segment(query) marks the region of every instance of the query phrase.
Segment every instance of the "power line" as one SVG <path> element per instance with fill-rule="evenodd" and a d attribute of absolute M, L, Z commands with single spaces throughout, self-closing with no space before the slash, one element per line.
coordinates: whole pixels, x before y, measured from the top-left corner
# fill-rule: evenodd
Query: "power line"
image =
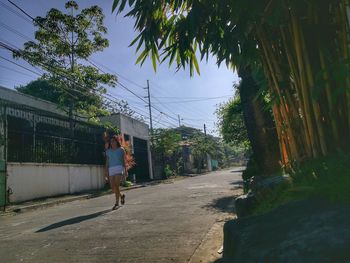
<path fill-rule="evenodd" d="M 15 64 L 15 65 L 20 67 L 26 70 L 33 72 L 32 70 L 25 67 L 19 64 L 5 58 L 1 56 L 0 57 L 0 58 L 4 59 L 9 62 Z M 148 118 L 147 117 L 143 115 L 143 114 L 136 111 L 132 109 L 130 109 L 134 112 L 138 114 L 143 117 L 144 117 Z M 65 92 L 70 95 L 73 96 L 74 96 L 65 89 L 64 88 L 64 92 Z M 118 102 L 104 97 L 105 99 L 109 99 L 111 101 L 115 103 L 119 103 Z M 42 76 L 40 74 L 36 73 L 38 76 Z M 109 106 L 104 103 L 103 102 L 104 106 Z M 79 93 L 82 93 L 82 92 L 78 90 Z M 84 93 L 82 94 L 86 95 L 86 93 Z"/>
<path fill-rule="evenodd" d="M 12 72 L 13 70 L 13 72 L 17 72 L 18 73 L 29 77 L 33 77 L 33 76 L 17 70 L 12 68 L 1 65 L 0 66 L 1 67 L 8 70 Z"/>
<path fill-rule="evenodd" d="M 117 86 L 119 83 L 119 87 L 120 86 L 126 90 L 130 93 L 134 95 L 135 97 L 139 98 L 139 99 L 147 104 L 149 103 L 143 98 L 127 87 L 119 81 L 117 81 Z M 177 119 L 172 117 L 171 116 L 167 114 L 163 111 L 156 107 L 152 105 L 150 107 L 156 110 L 161 113 L 162 113 L 167 117 L 173 120 L 177 121 Z M 102 72 L 106 72 L 104 71 L 95 65 L 93 64 L 96 68 Z M 89 60 L 88 61 L 91 63 Z"/>
<path fill-rule="evenodd" d="M 23 66 L 4 57 L 0 56 L 3 59 L 15 65 L 33 73 L 39 76 L 41 76 L 42 75 L 28 68 Z M 3 45 L 5 44 L 0 42 L 0 46 L 1 46 L 9 50 L 14 53 L 18 53 L 19 51 L 12 47 L 5 45 Z M 101 94 L 101 96 L 105 99 L 117 104 L 120 102 L 111 99 Z M 85 93 L 79 90 L 74 90 L 76 91 L 86 96 L 86 95 L 91 96 L 91 94 L 85 92 Z M 148 118 L 142 114 L 132 109 L 130 110 L 138 114 L 143 117 Z M 65 92 L 73 97 L 77 98 L 68 91 L 62 87 L 60 88 L 63 88 Z M 65 75 L 60 74 L 56 72 L 53 72 L 56 74 L 62 77 L 62 76 L 66 78 L 68 77 Z M 40 65 L 44 67 L 46 66 L 48 66 L 42 63 Z M 111 105 L 107 105 L 105 104 L 103 105 L 108 107 Z M 78 82 L 79 86 L 83 87 L 79 84 Z M 109 94 L 109 95 L 113 97 L 113 96 Z"/>
<path fill-rule="evenodd" d="M 0 1 L 0 5 L 12 13 L 16 15 L 26 21 L 31 23 L 32 21 L 30 20 L 22 14 L 8 6 L 5 3 L 1 2 Z"/>
<path fill-rule="evenodd" d="M 30 69 L 19 64 L 1 56 L 0 57 L 1 58 L 15 65 L 33 73 L 39 76 L 41 76 L 41 74 L 35 72 Z M 142 117 L 147 119 L 147 117 L 143 114 L 133 109 L 130 110 L 137 114 L 141 116 Z M 110 99 L 111 98 L 102 95 L 103 98 L 110 101 L 114 103 L 118 103 L 118 101 Z M 65 88 L 61 87 L 65 93 L 66 93 L 76 98 L 74 95 L 73 95 L 68 91 Z M 86 95 L 90 95 L 92 94 L 85 93 L 79 90 L 76 90 L 77 92 L 82 94 L 86 96 Z M 104 106 L 110 106 L 107 104 L 103 103 Z M 11 50 L 9 51 L 13 52 L 15 51 Z M 1 41 L 0 44 L 1 45 L 2 45 Z M 57 72 L 56 72 L 57 76 L 58 75 Z M 79 82 L 78 84 L 80 85 Z M 64 77 L 66 77 L 65 75 Z"/>
<path fill-rule="evenodd" d="M 36 72 L 21 65 L 6 58 L 0 55 L 0 59 L 1 57 L 2 59 L 7 61 L 15 65 L 17 65 L 17 66 L 22 68 L 33 73 L 34 74 L 39 75 L 37 76 L 41 76 L 41 74 Z M 0 45 L 1 47 L 1 42 Z"/>
<path fill-rule="evenodd" d="M 27 84 L 23 82 L 16 79 L 8 78 L 1 77 L 0 80 L 0 82 L 5 83 L 2 85 L 6 86 L 8 82 L 9 83 L 14 84 L 13 86 L 16 87 L 16 85 L 14 83 L 14 82 L 18 84 L 19 85 L 25 85 Z"/>
<path fill-rule="evenodd" d="M 146 103 L 147 103 L 143 98 L 127 87 L 118 81 L 117 84 L 138 98 L 142 101 Z M 23 9 L 14 3 L 10 0 L 7 1 L 19 10 L 27 17 L 34 21 L 34 17 L 33 17 L 29 14 Z M 163 111 L 152 105 L 151 107 L 163 114 L 170 119 L 177 121 L 177 119 L 163 112 Z M 142 86 L 122 76 L 121 74 L 116 74 L 119 76 L 127 81 L 128 81 L 139 87 L 143 88 Z M 18 34 L 22 34 L 16 30 L 17 31 L 12 31 L 15 32 Z M 7 7 L 7 9 L 11 11 L 11 10 L 12 9 Z M 24 34 L 22 37 L 26 37 L 27 38 Z M 67 76 L 64 76 L 64 77 L 68 79 Z M 16 11 L 17 15 L 19 14 Z M 99 67 L 96 67 L 100 70 L 102 70 L 98 68 Z M 92 63 L 91 61 L 88 62 Z M 106 66 L 103 67 L 107 68 Z M 97 66 L 95 65 L 94 65 L 95 67 Z"/>
<path fill-rule="evenodd" d="M 225 98 L 229 96 L 218 96 L 220 97 L 215 97 L 203 99 L 199 99 L 187 100 L 169 101 L 165 101 L 164 103 L 172 103 L 170 104 L 177 103 L 175 104 L 180 103 L 186 103 L 199 102 L 211 100 L 217 100 L 215 99 Z M 231 97 L 230 95 L 229 97 Z"/>
<path fill-rule="evenodd" d="M 116 72 L 105 65 L 104 65 L 100 63 L 95 60 L 91 59 L 89 59 L 87 60 L 97 68 L 98 68 L 97 64 L 98 65 L 103 68 L 115 74 L 119 77 L 138 87 L 140 88 L 144 88 L 145 87 L 131 80 L 124 76 L 119 73 Z"/>
<path fill-rule="evenodd" d="M 85 87 L 83 86 L 79 83 L 73 80 L 63 73 L 65 72 L 61 72 L 53 71 L 53 73 L 68 80 L 73 82 L 84 89 Z M 32 72 L 37 75 L 41 77 L 42 75 L 36 72 L 8 59 L 1 56 L 0 57 L 3 59 L 22 68 Z M 20 53 L 19 49 L 13 48 L 1 42 L 0 41 L 0 46 L 1 46 L 7 49 L 13 53 L 16 54 L 20 54 Z M 47 68 L 53 68 L 52 65 L 48 65 L 42 62 L 37 63 L 47 71 L 51 71 Z M 74 91 L 86 96 L 92 96 L 92 94 L 75 89 Z M 68 94 L 77 99 L 77 97 L 70 93 L 67 89 L 62 86 L 60 86 L 61 89 L 65 89 L 67 93 Z M 37 67 L 32 66 L 35 68 Z"/>
<path fill-rule="evenodd" d="M 13 33 L 14 33 L 24 39 L 29 40 L 31 41 L 32 39 L 25 35 L 13 28 L 1 22 L 0 21 L 0 26 Z"/>
<path fill-rule="evenodd" d="M 180 96 L 182 97 L 170 96 L 157 96 L 154 98 L 163 98 L 178 99 L 209 99 L 214 97 L 197 97 L 199 96 L 193 97 L 186 97 Z M 231 96 L 233 95 L 224 95 L 221 97 Z"/>
<path fill-rule="evenodd" d="M 34 17 L 33 17 L 20 7 L 16 4 L 11 1 L 12 0 L 7 0 L 7 1 L 21 11 L 24 15 L 28 17 L 33 21 L 34 19 Z"/>
<path fill-rule="evenodd" d="M 169 107 L 158 100 L 157 98 L 153 97 L 152 98 L 154 99 L 166 109 L 175 116 L 177 116 L 177 114 L 172 111 Z"/>
<path fill-rule="evenodd" d="M 201 115 L 202 113 L 202 111 L 194 109 L 193 107 L 189 108 L 186 104 L 182 105 L 181 106 L 181 111 L 184 112 L 185 110 L 186 114 L 187 115 L 192 116 L 194 113 L 198 115 Z M 157 88 L 160 88 L 156 90 L 158 90 L 158 93 L 164 93 L 163 91 L 164 89 L 157 84 L 153 82 L 152 82 L 155 88 L 159 87 Z"/>
<path fill-rule="evenodd" d="M 184 118 L 183 120 L 199 121 L 217 121 L 214 119 L 198 119 Z"/>
<path fill-rule="evenodd" d="M 133 91 L 124 85 L 119 81 L 117 81 L 117 86 L 119 83 L 119 87 L 120 86 L 126 90 L 130 93 L 134 95 L 134 96 L 138 98 L 147 104 L 147 101 L 139 95 L 137 94 Z M 88 62 L 92 64 L 95 68 L 104 73 L 108 73 L 106 72 L 99 67 L 89 59 L 87 59 Z M 113 73 L 115 72 L 110 71 Z"/>

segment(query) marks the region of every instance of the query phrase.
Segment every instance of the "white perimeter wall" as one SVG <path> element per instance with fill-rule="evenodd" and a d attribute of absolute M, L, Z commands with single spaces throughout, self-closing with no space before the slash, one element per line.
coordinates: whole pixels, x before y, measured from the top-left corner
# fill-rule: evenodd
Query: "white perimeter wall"
<path fill-rule="evenodd" d="M 54 164 L 32 163 L 17 163 L 9 162 L 7 165 L 7 187 L 11 187 L 13 194 L 10 195 L 10 202 L 19 202 L 44 197 L 54 196 L 56 195 L 76 193 L 89 190 L 100 189 L 104 187 L 104 170 L 103 166 L 95 165 Z"/>

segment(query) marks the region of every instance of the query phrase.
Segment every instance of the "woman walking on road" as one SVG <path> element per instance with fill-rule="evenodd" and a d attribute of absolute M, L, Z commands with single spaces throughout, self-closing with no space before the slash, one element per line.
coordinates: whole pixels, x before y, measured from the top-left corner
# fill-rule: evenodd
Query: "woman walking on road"
<path fill-rule="evenodd" d="M 123 176 L 127 177 L 127 172 L 125 160 L 125 155 L 126 155 L 125 151 L 121 146 L 121 144 L 117 137 L 118 136 L 113 136 L 110 141 L 110 148 L 106 150 L 106 179 L 107 177 L 107 172 L 109 177 L 110 183 L 112 190 L 115 194 L 116 202 L 112 209 L 115 210 L 119 205 L 119 197 L 123 206 L 125 203 L 125 194 L 120 194 L 120 183 Z"/>

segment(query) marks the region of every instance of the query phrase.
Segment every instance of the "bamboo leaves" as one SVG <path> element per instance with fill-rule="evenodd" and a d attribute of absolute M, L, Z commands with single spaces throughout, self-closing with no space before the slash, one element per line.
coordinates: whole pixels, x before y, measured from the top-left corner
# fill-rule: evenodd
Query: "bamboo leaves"
<path fill-rule="evenodd" d="M 282 164 L 287 167 L 295 162 L 326 155 L 341 150 L 350 151 L 350 70 L 349 60 L 350 56 L 350 17 L 349 0 L 318 1 L 262 0 L 246 0 L 220 1 L 206 0 L 202 1 L 178 0 L 146 1 L 136 0 L 130 3 L 130 12 L 137 22 L 135 28 L 141 32 L 139 44 L 144 43 L 147 53 L 142 52 L 137 61 L 143 62 L 150 51 L 153 66 L 160 61 L 169 60 L 169 64 L 176 63 L 178 68 L 189 66 L 190 74 L 200 73 L 197 58 L 199 54 L 201 60 L 207 58 L 209 54 L 216 56 L 218 64 L 225 62 L 227 66 L 233 65 L 239 69 L 249 67 L 254 70 L 264 72 L 268 83 L 268 94 L 274 98 L 272 107 L 279 138 Z M 120 11 L 124 9 L 126 1 L 115 0 L 114 7 Z M 155 51 L 162 49 L 161 56 Z"/>

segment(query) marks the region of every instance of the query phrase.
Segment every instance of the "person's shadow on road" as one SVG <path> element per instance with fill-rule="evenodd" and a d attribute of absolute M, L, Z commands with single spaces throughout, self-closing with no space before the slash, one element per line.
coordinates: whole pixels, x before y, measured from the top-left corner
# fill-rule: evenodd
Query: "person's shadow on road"
<path fill-rule="evenodd" d="M 107 209 L 109 210 L 105 210 L 91 214 L 82 216 L 75 217 L 65 220 L 55 223 L 43 228 L 36 231 L 35 233 L 39 233 L 48 231 L 65 226 L 75 224 L 88 220 L 92 219 L 105 214 L 112 211 L 110 210 L 112 209 Z"/>

